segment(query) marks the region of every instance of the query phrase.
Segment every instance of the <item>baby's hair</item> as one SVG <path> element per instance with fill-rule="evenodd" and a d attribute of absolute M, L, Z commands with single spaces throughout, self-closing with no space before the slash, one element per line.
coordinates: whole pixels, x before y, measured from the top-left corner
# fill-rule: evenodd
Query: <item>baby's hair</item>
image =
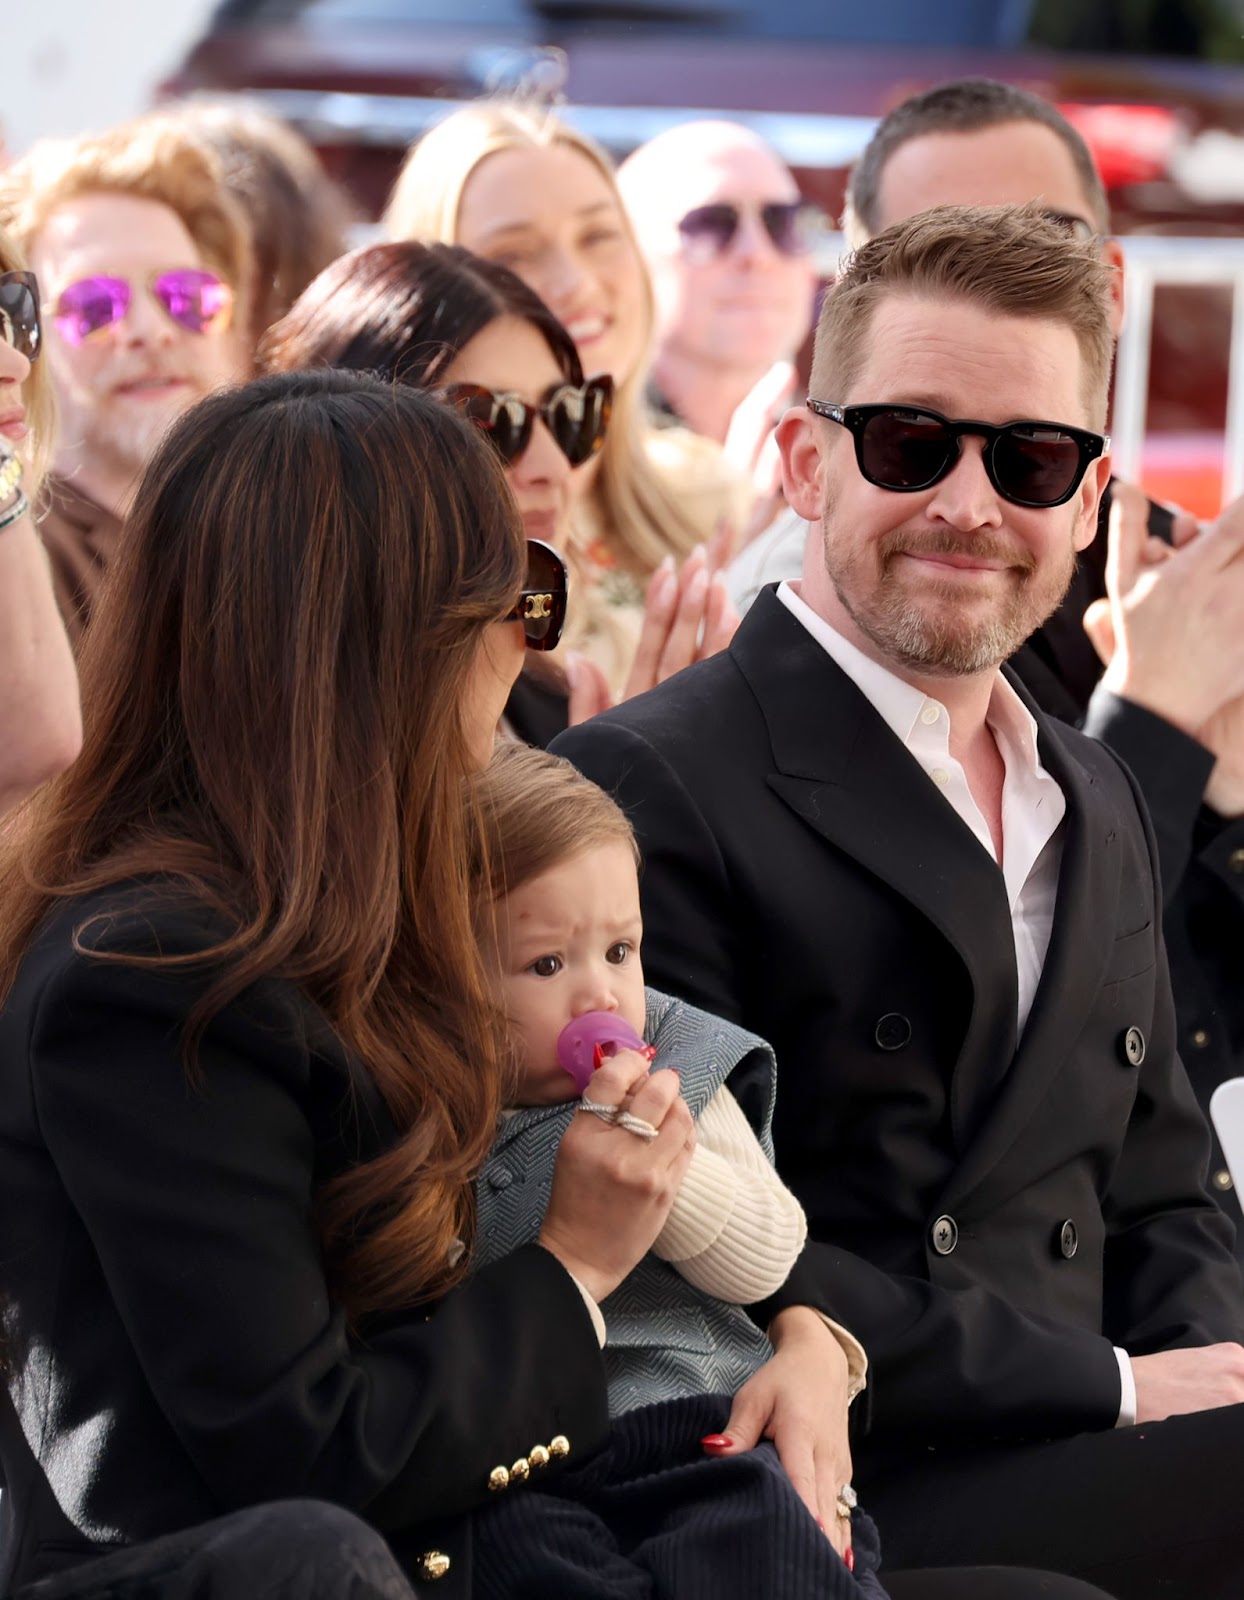
<path fill-rule="evenodd" d="M 563 758 L 518 743 L 500 744 L 486 768 L 472 781 L 480 836 L 475 862 L 475 884 L 481 910 L 580 852 L 610 843 L 623 843 L 631 849 L 638 867 L 640 858 L 632 827 L 615 800 Z"/>

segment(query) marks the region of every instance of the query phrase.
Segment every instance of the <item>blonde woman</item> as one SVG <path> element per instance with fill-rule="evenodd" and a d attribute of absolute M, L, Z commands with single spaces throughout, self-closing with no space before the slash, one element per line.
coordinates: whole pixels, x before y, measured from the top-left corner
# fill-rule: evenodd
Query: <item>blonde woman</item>
<path fill-rule="evenodd" d="M 643 400 L 654 311 L 647 274 L 618 192 L 611 162 L 601 149 L 542 109 L 483 102 L 452 114 L 411 150 L 384 218 L 390 237 L 459 244 L 514 271 L 542 298 L 573 337 L 586 375 L 611 374 L 616 400 L 608 437 L 598 458 L 576 475 L 575 504 L 567 556 L 580 581 L 567 642 L 601 667 L 611 697 L 633 694 L 729 642 L 736 619 L 715 572 L 746 509 L 747 491 L 716 447 L 681 428 L 657 429 L 649 421 Z"/>
<path fill-rule="evenodd" d="M 25 271 L 11 241 L 0 232 L 0 820 L 38 784 L 67 767 L 77 756 L 81 741 L 81 720 L 74 660 L 54 596 L 50 568 L 30 510 L 50 447 L 52 404 L 49 380 L 38 359 L 42 341 L 38 287 L 33 275 Z"/>

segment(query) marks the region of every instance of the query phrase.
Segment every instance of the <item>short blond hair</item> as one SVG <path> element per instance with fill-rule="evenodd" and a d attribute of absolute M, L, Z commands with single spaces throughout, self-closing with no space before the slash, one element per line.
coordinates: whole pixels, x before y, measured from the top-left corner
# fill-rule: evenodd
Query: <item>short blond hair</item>
<path fill-rule="evenodd" d="M 978 207 L 942 206 L 912 216 L 865 242 L 849 257 L 844 272 L 825 300 L 817 327 L 811 381 L 813 396 L 839 403 L 848 399 L 848 390 L 866 357 L 869 332 L 880 303 L 898 294 L 930 301 L 964 301 L 996 315 L 1049 321 L 1068 327 L 1075 334 L 1082 357 L 1082 396 L 1090 427 L 1105 427 L 1113 346 L 1110 318 L 1111 274 L 1094 241 L 1073 239 L 1044 217 L 1039 203 L 1018 206 Z"/>
<path fill-rule="evenodd" d="M 42 481 L 53 453 L 55 425 L 55 407 L 52 387 L 45 360 L 32 362 L 30 373 L 22 387 L 28 437 L 20 453 L 25 463 L 25 490 L 32 500 Z M 21 271 L 26 269 L 27 264 L 13 239 L 0 229 L 0 272 Z"/>
<path fill-rule="evenodd" d="M 73 139 L 40 141 L 0 177 L 0 223 L 11 232 L 26 255 L 33 255 L 39 234 L 58 207 L 88 195 L 115 193 L 164 204 L 182 220 L 204 262 L 234 288 L 237 305 L 245 310 L 251 291 L 252 254 L 249 230 L 242 211 L 226 190 L 221 165 L 210 147 L 172 117 L 153 112 L 100 134 Z"/>

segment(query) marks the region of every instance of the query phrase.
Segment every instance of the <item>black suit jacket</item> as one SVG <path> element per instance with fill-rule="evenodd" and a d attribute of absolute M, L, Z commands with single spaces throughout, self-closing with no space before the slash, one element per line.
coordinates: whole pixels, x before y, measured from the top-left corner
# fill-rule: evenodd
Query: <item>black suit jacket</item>
<path fill-rule="evenodd" d="M 384 1532 L 417 1577 L 420 1555 L 436 1544 L 452 1561 L 436 1594 L 470 1594 L 466 1509 L 487 1499 L 489 1472 L 562 1433 L 571 1441 L 571 1463 L 605 1439 L 608 1423 L 603 1361 L 580 1293 L 552 1255 L 533 1245 L 482 1271 L 435 1306 L 377 1321 L 354 1337 L 328 1288 L 312 1221 L 316 1193 L 335 1173 L 385 1147 L 394 1131 L 380 1096 L 292 985 L 260 985 L 213 1018 L 202 1040 L 198 1080 L 189 1081 L 181 1060 L 182 1027 L 211 975 L 102 962 L 73 950 L 74 929 L 86 924 L 86 943 L 116 951 L 194 953 L 213 941 L 202 917 L 153 898 L 150 887 L 64 903 L 33 944 L 0 1019 L 0 1291 L 4 1297 L 10 1409 L 0 1408 L 0 1462 L 6 1530 L 0 1592 L 108 1548 L 183 1528 L 247 1505 L 296 1495 L 327 1499 L 359 1512 Z"/>
<path fill-rule="evenodd" d="M 650 982 L 750 1027 L 773 1043 L 780 1066 L 774 1132 L 779 1169 L 807 1208 L 813 1244 L 784 1292 L 835 1313 L 865 1342 L 873 1368 L 873 1431 L 861 1454 L 946 1437 L 1044 1435 L 1113 1425 L 1121 1393 L 1113 1342 L 1134 1354 L 1244 1335 L 1244 1301 L 1225 1222 L 1204 1189 L 1207 1135 L 1179 1061 L 1153 877 L 1153 842 L 1127 773 L 1103 746 L 1040 717 L 1041 756 L 1068 796 L 1058 910 L 1040 990 L 1018 1046 L 1013 935 L 1001 872 L 854 685 L 770 590 L 762 592 L 727 651 L 559 739 L 553 747 L 618 796 L 636 827 L 644 856 L 645 969 Z"/>
<path fill-rule="evenodd" d="M 1218 1084 L 1244 1072 L 1244 818 L 1221 819 L 1202 804 L 1214 760 L 1205 747 L 1161 718 L 1100 688 L 1101 666 L 1081 623 L 1089 603 L 1104 597 L 1109 491 L 1103 499 L 1096 540 L 1079 556 L 1070 588 L 1060 607 L 1015 655 L 1010 664 L 1038 706 L 1106 743 L 1129 767 L 1151 815 L 1158 845 L 1164 908 L 1163 920 L 1175 999 L 1179 1050 L 1204 1113 Z M 1212 1191 L 1237 1228 L 1236 1256 L 1244 1264 L 1244 1216 L 1215 1138 L 1212 1165 Z M 1150 503 L 1149 534 L 1170 540 L 1171 517 L 1166 508 Z"/>

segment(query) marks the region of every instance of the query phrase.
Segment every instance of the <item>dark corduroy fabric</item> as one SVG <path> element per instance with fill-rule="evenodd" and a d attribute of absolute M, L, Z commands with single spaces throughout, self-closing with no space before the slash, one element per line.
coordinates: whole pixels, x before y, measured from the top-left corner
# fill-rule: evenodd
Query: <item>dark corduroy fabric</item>
<path fill-rule="evenodd" d="M 580 1466 L 543 1485 L 537 1476 L 506 1491 L 474 1518 L 474 1575 L 477 1600 L 575 1600 L 758 1600 L 887 1600 L 876 1573 L 879 1562 L 878 1535 L 870 1517 L 857 1511 L 853 1527 L 856 1573 L 849 1572 L 792 1488 L 771 1444 L 725 1459 L 707 1459 L 698 1441 L 726 1423 L 731 1401 L 710 1396 L 640 1408 L 616 1420 L 607 1447 Z"/>

